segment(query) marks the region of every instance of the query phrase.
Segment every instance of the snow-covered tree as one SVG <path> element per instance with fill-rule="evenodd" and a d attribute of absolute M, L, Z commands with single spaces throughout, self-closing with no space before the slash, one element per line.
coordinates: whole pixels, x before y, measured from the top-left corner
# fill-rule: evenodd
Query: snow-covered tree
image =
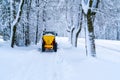
<path fill-rule="evenodd" d="M 27 14 L 26 18 L 27 20 L 26 26 L 25 37 L 25 44 L 26 46 L 30 45 L 30 13 L 32 0 L 27 0 L 25 1 L 27 9 L 26 10 L 26 16 Z"/>
<path fill-rule="evenodd" d="M 39 29 L 38 31 L 39 25 L 39 21 L 40 15 L 39 16 L 40 12 L 40 11 L 41 10 L 37 9 L 37 20 L 36 31 L 36 35 L 35 44 L 37 44 L 39 40 L 38 38 L 39 34 L 38 36 L 39 32 L 38 34 Z M 40 6 L 40 1 L 38 0 L 36 0 L 36 7 L 39 8 Z"/>
<path fill-rule="evenodd" d="M 82 16 L 83 18 L 82 13 L 82 9 L 80 4 L 81 2 L 77 0 L 73 0 L 69 1 L 66 0 L 66 15 L 67 25 L 68 29 L 67 30 L 70 34 L 69 33 L 70 37 L 71 44 L 75 47 L 77 47 L 77 39 L 79 34 L 81 30 L 82 24 L 81 26 L 82 20 Z"/>
<path fill-rule="evenodd" d="M 16 39 L 16 32 L 17 26 L 20 20 L 22 13 L 23 6 L 24 2 L 24 0 L 21 0 L 20 3 L 17 15 L 16 16 L 12 23 L 11 28 L 11 40 L 10 38 L 11 42 L 11 46 L 13 49 Z M 14 2 L 11 0 L 11 4 Z M 13 6 L 15 5 L 10 5 Z"/>
<path fill-rule="evenodd" d="M 95 44 L 95 40 L 93 39 L 95 39 L 94 30 L 94 24 L 93 26 L 95 17 L 97 11 L 95 11 L 98 7 L 98 5 L 100 1 L 98 0 L 82 0 L 82 8 L 84 12 L 84 14 L 85 18 L 84 16 L 86 23 L 85 29 L 86 35 L 85 34 L 86 42 L 86 54 L 89 55 L 90 55 L 94 57 L 96 56 Z"/>
<path fill-rule="evenodd" d="M 116 40 L 120 40 L 120 7 L 119 3 L 120 5 L 120 0 L 101 0 L 100 3 L 98 13 L 96 14 L 95 25 L 94 23 L 95 27 L 95 35 L 97 39 L 107 39 Z"/>
<path fill-rule="evenodd" d="M 0 25 L 1 29 L 0 27 L 1 30 L 0 30 L 3 36 L 3 39 L 6 41 L 10 39 L 10 27 L 11 29 L 10 25 L 11 27 L 10 22 L 10 2 L 9 1 L 1 0 L 0 3 Z"/>
<path fill-rule="evenodd" d="M 77 42 L 78 36 L 81 30 L 82 24 L 82 20 L 83 16 L 82 9 L 80 3 L 80 1 L 76 0 L 73 6 L 73 28 L 71 32 L 72 36 L 71 40 L 72 38 L 72 45 L 76 47 L 77 47 Z"/>
<path fill-rule="evenodd" d="M 46 27 L 46 30 L 52 30 L 57 32 L 59 36 L 68 36 L 67 33 L 68 30 L 69 32 L 69 34 L 72 45 L 76 47 L 77 45 L 77 38 L 81 29 L 81 26 L 83 22 L 84 25 L 84 21 L 81 20 L 85 20 L 87 25 L 86 26 L 85 28 L 87 33 L 88 30 L 88 35 L 86 32 L 86 36 L 88 36 L 89 38 L 86 37 L 86 42 L 88 42 L 90 40 L 93 45 L 92 47 L 93 48 L 95 47 L 93 43 L 95 38 L 107 39 L 111 39 L 120 40 L 120 22 L 119 18 L 120 14 L 120 5 L 119 7 L 120 1 L 118 0 L 100 0 L 99 10 L 98 7 L 99 0 L 29 0 L 25 0 L 23 7 L 22 13 L 20 17 L 20 21 L 18 22 L 16 26 L 15 41 L 15 45 L 20 46 L 27 46 L 32 43 L 35 44 L 37 44 L 41 38 L 42 32 Z M 19 9 L 20 0 L 0 0 L 0 33 L 1 35 L 2 33 L 4 40 L 9 40 L 11 34 L 9 33 L 13 31 L 14 30 L 10 27 L 13 25 L 11 25 L 17 17 L 17 14 L 19 10 L 18 7 Z M 85 18 L 83 18 L 83 15 L 82 10 L 83 10 Z M 95 32 L 95 36 L 94 38 L 94 34 Z M 97 11 L 97 15 L 96 13 Z M 67 28 L 67 32 L 66 30 Z"/>

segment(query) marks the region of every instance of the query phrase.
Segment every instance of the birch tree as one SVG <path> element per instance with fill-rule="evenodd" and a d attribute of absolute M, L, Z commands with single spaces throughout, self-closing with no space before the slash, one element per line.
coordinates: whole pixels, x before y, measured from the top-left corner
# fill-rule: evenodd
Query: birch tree
<path fill-rule="evenodd" d="M 16 38 L 15 38 L 17 26 L 18 22 L 19 23 L 22 13 L 23 6 L 24 4 L 24 0 L 21 0 L 20 3 L 17 15 L 13 21 L 11 27 L 11 39 L 10 37 L 11 43 L 11 47 L 13 48 L 15 44 Z M 12 3 L 13 0 L 11 0 L 11 4 Z M 11 5 L 11 6 L 12 6 L 13 5 Z"/>
<path fill-rule="evenodd" d="M 82 10 L 82 9 L 80 4 L 81 3 L 76 0 L 73 7 L 73 10 L 76 10 L 74 11 L 75 13 L 73 15 L 73 27 L 74 27 L 72 31 L 72 45 L 75 47 L 77 47 L 77 42 L 78 36 L 81 30 L 82 24 L 83 15 Z M 75 6 L 75 4 L 76 4 L 76 5 Z"/>
<path fill-rule="evenodd" d="M 76 0 L 66 1 L 68 0 L 64 1 L 66 2 L 66 15 L 67 25 L 68 29 L 66 30 L 70 33 L 69 36 L 70 34 L 69 38 L 71 42 L 71 44 L 75 47 L 77 47 L 77 42 L 78 36 L 81 30 L 82 24 L 81 26 L 82 21 L 81 23 L 82 19 L 82 11 L 80 3 L 80 1 Z"/>
<path fill-rule="evenodd" d="M 66 16 L 67 28 L 67 32 L 70 34 L 68 35 L 71 43 L 72 45 L 72 33 L 74 28 L 72 27 L 73 25 L 73 19 L 72 15 L 73 17 L 72 12 L 73 5 L 71 0 L 70 1 L 66 0 L 65 0 L 66 6 Z"/>
<path fill-rule="evenodd" d="M 96 11 L 95 11 L 98 7 L 98 5 L 100 1 L 98 0 L 82 0 L 82 9 L 83 9 L 86 22 L 85 30 L 86 34 L 85 36 L 86 40 L 86 54 L 94 57 L 96 56 L 95 43 L 94 27 L 94 25 L 93 25 L 96 13 Z"/>

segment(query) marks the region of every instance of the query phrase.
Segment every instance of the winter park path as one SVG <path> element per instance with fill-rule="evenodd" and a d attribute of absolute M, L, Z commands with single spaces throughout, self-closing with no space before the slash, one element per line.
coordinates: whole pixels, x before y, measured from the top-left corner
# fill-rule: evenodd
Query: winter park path
<path fill-rule="evenodd" d="M 120 64 L 120 56 L 119 51 L 115 51 L 120 49 L 116 47 L 120 46 L 119 45 L 118 43 L 110 44 L 107 42 L 109 41 L 105 42 L 97 41 L 97 58 L 90 58 L 85 56 L 84 40 L 82 39 L 79 40 L 78 44 L 79 44 L 78 48 L 73 48 L 69 43 L 67 38 L 58 38 L 57 43 L 58 41 L 58 51 L 56 52 L 41 52 L 41 50 L 39 50 L 40 46 L 41 45 L 26 47 L 16 47 L 13 49 L 10 48 L 6 42 L 2 41 L 0 41 L 0 80 L 81 80 L 120 80 L 119 73 L 120 75 L 120 68 L 119 70 Z M 110 47 L 110 45 L 114 46 L 114 48 Z M 110 48 L 115 49 L 111 51 Z M 105 44 L 107 45 L 102 45 Z M 94 73 L 94 77 L 93 75 Z"/>
<path fill-rule="evenodd" d="M 22 48 L 17 48 L 17 47 L 14 49 L 9 48 L 11 47 L 5 46 L 8 44 L 3 45 L 0 49 L 0 51 L 3 53 L 5 54 L 0 54 L 0 64 L 2 64 L 0 68 L 0 80 L 67 80 L 74 76 L 69 73 L 73 73 L 72 66 L 70 64 L 69 65 L 65 59 L 66 52 L 63 51 L 66 51 L 62 48 L 64 45 L 64 48 L 69 48 L 63 44 L 65 43 L 60 43 L 59 48 L 57 52 L 42 52 L 37 49 L 38 47 L 38 46 L 26 48 L 20 47 Z M 68 52 L 67 54 L 69 54 Z M 59 44 L 59 41 L 58 42 Z M 6 49 L 8 50 L 5 50 Z M 8 53 L 9 52 L 11 53 Z"/>

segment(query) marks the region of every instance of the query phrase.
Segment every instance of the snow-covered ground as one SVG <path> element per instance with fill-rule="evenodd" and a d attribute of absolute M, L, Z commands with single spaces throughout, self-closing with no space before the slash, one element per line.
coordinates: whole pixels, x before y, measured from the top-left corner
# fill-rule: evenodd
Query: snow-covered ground
<path fill-rule="evenodd" d="M 96 58 L 88 57 L 86 57 L 85 50 L 85 42 L 83 38 L 80 38 L 78 44 L 78 48 L 75 48 L 71 46 L 68 40 L 68 38 L 59 37 L 57 38 L 58 46 L 58 50 L 55 54 L 55 52 L 41 52 L 40 45 L 40 44 L 28 47 L 17 47 L 13 48 L 13 49 L 9 47 L 9 43 L 7 42 L 2 41 L 2 39 L 0 39 L 0 80 L 120 80 L 120 41 L 100 40 L 96 40 L 96 44 L 97 56 Z"/>

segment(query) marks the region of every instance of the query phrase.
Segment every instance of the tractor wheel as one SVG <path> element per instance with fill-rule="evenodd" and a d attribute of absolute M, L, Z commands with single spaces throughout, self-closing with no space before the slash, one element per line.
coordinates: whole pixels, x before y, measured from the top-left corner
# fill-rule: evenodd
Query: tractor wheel
<path fill-rule="evenodd" d="M 54 51 L 57 52 L 57 43 L 55 43 L 54 46 Z"/>
<path fill-rule="evenodd" d="M 44 44 L 43 42 L 42 44 L 42 52 L 44 52 L 45 51 Z"/>

